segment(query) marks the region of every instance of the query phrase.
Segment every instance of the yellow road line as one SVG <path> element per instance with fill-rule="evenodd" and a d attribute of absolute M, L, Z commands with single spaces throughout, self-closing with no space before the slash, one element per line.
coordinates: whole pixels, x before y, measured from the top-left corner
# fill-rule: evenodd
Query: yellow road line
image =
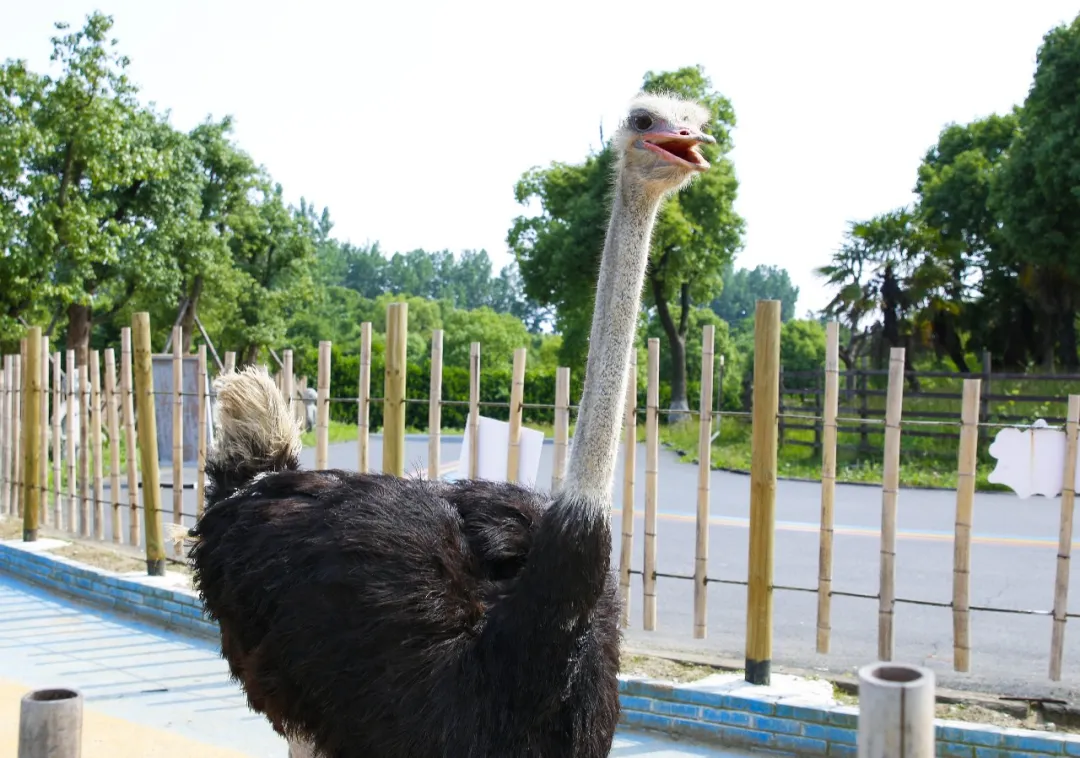
<path fill-rule="evenodd" d="M 1028 537 L 972 535 L 972 544 L 978 544 L 1017 547 L 1057 548 L 1058 542 L 1057 538 L 1032 538 Z M 953 535 L 942 532 L 899 530 L 896 535 L 900 539 L 935 542 L 953 542 Z M 846 526 L 834 526 L 834 534 L 849 536 L 880 537 L 880 530 L 868 527 Z M 819 525 L 807 522 L 777 522 L 776 531 L 785 531 L 811 533 L 819 533 Z M 748 528 L 748 519 L 733 517 L 710 517 L 709 522 L 710 526 L 729 526 L 743 528 Z M 658 519 L 666 521 L 696 523 L 696 514 L 684 514 L 665 512 L 658 512 Z M 644 510 L 634 510 L 635 519 L 644 517 Z M 621 509 L 615 509 L 612 516 L 621 516 Z M 1072 547 L 1080 547 L 1080 542 L 1074 542 Z"/>

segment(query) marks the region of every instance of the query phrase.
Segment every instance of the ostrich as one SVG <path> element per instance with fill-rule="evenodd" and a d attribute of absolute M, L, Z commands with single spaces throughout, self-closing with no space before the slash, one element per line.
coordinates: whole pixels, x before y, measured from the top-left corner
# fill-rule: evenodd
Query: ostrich
<path fill-rule="evenodd" d="M 553 494 L 500 482 L 427 480 L 333 470 L 299 471 L 299 428 L 263 367 L 219 376 L 215 445 L 207 465 L 207 509 L 190 533 L 193 579 L 210 618 L 220 625 L 221 650 L 253 709 L 264 714 L 280 734 L 309 743 L 324 758 L 520 758 L 600 758 L 609 754 L 618 718 L 619 600 L 610 564 L 611 540 L 609 514 L 625 390 L 653 224 L 662 201 L 709 167 L 696 145 L 715 141 L 702 131 L 709 112 L 693 101 L 639 93 L 612 143 L 617 155 L 612 210 L 601 262 L 583 395 L 563 488 Z"/>

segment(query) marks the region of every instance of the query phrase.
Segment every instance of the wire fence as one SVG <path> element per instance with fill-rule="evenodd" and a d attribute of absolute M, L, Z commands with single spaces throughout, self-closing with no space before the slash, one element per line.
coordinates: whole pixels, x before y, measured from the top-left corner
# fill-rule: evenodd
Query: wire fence
<path fill-rule="evenodd" d="M 709 480 L 716 427 L 726 418 L 753 423 L 755 430 L 807 422 L 819 431 L 821 503 L 817 584 L 802 586 L 767 582 L 767 592 L 814 594 L 819 599 L 815 627 L 818 653 L 830 651 L 832 597 L 873 600 L 879 604 L 878 655 L 891 659 L 893 610 L 897 603 L 952 611 L 954 622 L 954 669 L 970 670 L 970 613 L 1052 617 L 1049 676 L 1060 680 L 1065 621 L 1080 615 L 1068 612 L 1068 563 L 1072 545 L 1072 488 L 1064 488 L 1053 608 L 1000 607 L 970 602 L 972 501 L 980 431 L 1037 428 L 1028 421 L 994 419 L 983 414 L 982 377 L 965 377 L 956 418 L 902 418 L 905 376 L 903 349 L 892 350 L 881 418 L 841 415 L 837 327 L 828 324 L 826 361 L 821 373 L 821 401 L 814 413 L 777 403 L 777 409 L 724 410 L 715 406 L 723 387 L 715 383 L 712 327 L 704 327 L 701 396 L 689 412 L 660 408 L 659 339 L 648 339 L 643 392 L 639 393 L 637 364 L 631 365 L 623 418 L 624 479 L 615 488 L 612 516 L 620 521 L 616 549 L 625 625 L 630 625 L 632 581 L 641 581 L 643 630 L 657 629 L 658 578 L 694 583 L 694 637 L 706 636 L 705 605 L 710 584 L 753 588 L 757 546 L 766 544 L 770 563 L 776 512 L 768 514 L 767 543 L 755 542 L 756 502 L 751 503 L 751 564 L 746 578 L 714 576 L 708 570 L 711 499 Z M 0 367 L 0 514 L 25 519 L 28 505 L 38 507 L 38 524 L 57 532 L 132 548 L 145 547 L 148 561 L 183 560 L 183 545 L 175 540 L 167 557 L 162 523 L 190 526 L 203 513 L 206 453 L 211 443 L 215 394 L 204 345 L 196 355 L 136 353 L 130 328 L 123 330 L 119 371 L 114 348 L 101 353 L 90 350 L 86 366 L 76 366 L 74 351 L 49 353 L 46 338 L 34 356 L 27 338 L 19 355 L 4 355 Z M 557 491 L 566 472 L 572 418 L 579 406 L 570 403 L 570 368 L 560 366 L 555 375 L 555 403 L 526 402 L 524 348 L 516 352 L 508 401 L 480 398 L 480 346 L 474 343 L 468 378 L 468 399 L 443 397 L 440 330 L 433 333 L 428 387 L 407 387 L 390 379 L 404 361 L 404 329 L 388 335 L 383 396 L 371 395 L 371 328 L 365 323 L 354 395 L 331 393 L 330 343 L 321 343 L 314 397 L 307 391 L 308 377 L 294 375 L 292 350 L 286 350 L 272 374 L 298 422 L 315 435 L 316 468 L 327 468 L 331 404 L 355 410 L 356 471 L 371 471 L 372 405 L 383 405 L 381 471 L 404 476 L 404 415 L 391 409 L 423 404 L 429 408 L 427 476 L 441 476 L 441 410 L 454 407 L 468 409 L 463 445 L 471 445 L 470 470 L 455 472 L 464 479 L 477 476 L 478 424 L 482 409 L 505 409 L 510 430 L 506 479 L 517 480 L 523 414 L 530 410 L 552 411 L 554 445 L 551 482 L 536 484 Z M 952 601 L 898 596 L 895 591 L 896 492 L 899 479 L 901 432 L 929 429 L 958 441 Z M 838 431 L 846 424 L 877 427 L 883 435 L 882 523 L 878 535 L 882 569 L 877 593 L 859 592 L 833 587 L 834 498 Z M 662 418 L 674 415 L 697 427 L 699 476 L 694 573 L 663 570 L 657 559 L 657 518 L 662 495 L 659 457 Z M 1065 431 L 1075 477 L 1080 398 L 1070 394 L 1065 418 L 1047 427 Z M 635 495 L 644 484 L 643 561 L 634 565 Z M 645 482 L 635 479 L 639 424 L 644 424 Z M 184 382 L 186 362 L 194 364 L 194 392 Z M 232 370 L 236 356 L 226 353 L 225 370 Z M 173 412 L 161 414 L 160 397 Z M 27 365 L 37 366 L 38 375 L 28 376 Z M 183 344 L 174 329 L 171 345 Z M 778 359 L 774 379 L 780 388 Z M 160 478 L 171 467 L 170 481 Z"/>

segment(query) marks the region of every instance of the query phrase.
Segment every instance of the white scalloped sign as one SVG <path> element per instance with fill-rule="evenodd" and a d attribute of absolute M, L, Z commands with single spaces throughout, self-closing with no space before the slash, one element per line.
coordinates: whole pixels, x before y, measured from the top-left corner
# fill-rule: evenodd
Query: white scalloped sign
<path fill-rule="evenodd" d="M 1023 500 L 1035 494 L 1050 498 L 1060 495 L 1063 487 L 1066 438 L 1064 430 L 1050 428 L 1043 419 L 1037 419 L 1030 429 L 1002 428 L 987 451 L 997 462 L 987 481 L 1009 487 Z M 1080 466 L 1077 466 L 1077 479 L 1073 488 L 1080 486 Z"/>

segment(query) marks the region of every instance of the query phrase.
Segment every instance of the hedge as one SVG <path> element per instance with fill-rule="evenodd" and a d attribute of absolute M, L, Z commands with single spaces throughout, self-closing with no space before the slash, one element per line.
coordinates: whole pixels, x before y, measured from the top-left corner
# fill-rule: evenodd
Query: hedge
<path fill-rule="evenodd" d="M 335 421 L 355 424 L 357 420 L 356 398 L 358 394 L 359 354 L 345 354 L 332 344 L 331 354 L 330 397 L 330 418 Z M 524 387 L 524 404 L 553 406 L 546 408 L 524 408 L 522 422 L 540 425 L 554 424 L 554 414 L 556 373 L 554 369 L 527 370 Z M 441 415 L 443 428 L 464 429 L 468 415 L 469 385 L 469 370 L 454 366 L 443 366 L 442 402 L 464 403 L 443 406 Z M 512 378 L 512 366 L 486 367 L 481 365 L 480 402 L 509 403 Z M 430 360 L 422 364 L 412 363 L 407 364 L 406 395 L 408 400 L 428 401 L 430 385 Z M 318 348 L 308 348 L 295 355 L 294 370 L 297 376 L 308 376 L 308 387 L 315 388 L 318 371 Z M 426 430 L 428 426 L 428 402 L 406 402 L 406 428 Z M 372 398 L 383 398 L 385 368 L 382 356 L 372 355 L 370 394 Z M 576 405 L 581 397 L 584 369 L 571 370 L 571 404 Z M 370 422 L 372 430 L 382 428 L 383 406 L 380 399 L 370 404 Z M 481 406 L 481 413 L 487 417 L 508 421 L 509 406 Z M 671 395 L 669 382 L 660 382 L 660 408 L 667 408 Z M 692 407 L 696 407 L 700 389 L 699 383 L 692 381 L 687 384 Z M 647 398 L 647 389 L 643 381 L 638 382 L 638 407 L 644 409 Z M 639 417 L 639 424 L 645 420 L 643 412 Z"/>

